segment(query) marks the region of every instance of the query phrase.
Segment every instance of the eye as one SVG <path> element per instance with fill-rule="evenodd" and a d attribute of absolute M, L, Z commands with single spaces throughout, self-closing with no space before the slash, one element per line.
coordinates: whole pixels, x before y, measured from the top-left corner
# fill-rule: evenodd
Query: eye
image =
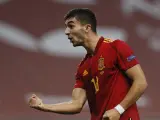
<path fill-rule="evenodd" d="M 71 29 L 75 28 L 74 27 L 74 25 L 71 25 L 71 24 L 67 26 Z"/>

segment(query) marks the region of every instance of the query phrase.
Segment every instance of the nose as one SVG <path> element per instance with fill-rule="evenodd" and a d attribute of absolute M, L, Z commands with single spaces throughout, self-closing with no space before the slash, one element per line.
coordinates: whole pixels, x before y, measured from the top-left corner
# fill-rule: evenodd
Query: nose
<path fill-rule="evenodd" d="M 68 28 L 65 29 L 65 34 L 68 35 L 69 35 L 70 32 Z"/>

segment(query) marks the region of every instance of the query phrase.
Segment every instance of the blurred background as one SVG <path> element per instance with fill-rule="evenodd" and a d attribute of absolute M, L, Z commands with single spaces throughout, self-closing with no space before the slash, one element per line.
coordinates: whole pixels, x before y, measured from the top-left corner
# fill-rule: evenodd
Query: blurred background
<path fill-rule="evenodd" d="M 76 115 L 60 115 L 52 113 L 47 113 L 34 110 L 29 108 L 27 102 L 29 96 L 33 93 L 37 94 L 41 98 L 43 99 L 44 103 L 54 103 L 67 101 L 71 99 L 71 94 L 75 81 L 74 76 L 78 65 L 85 53 L 84 49 L 80 47 L 76 48 L 72 47 L 72 45 L 64 34 L 65 27 L 63 18 L 67 11 L 73 8 L 89 8 L 96 13 L 98 24 L 98 33 L 105 37 L 115 39 L 121 39 L 127 42 L 134 51 L 146 75 L 149 85 L 148 89 L 142 97 L 137 102 L 142 120 L 160 120 L 160 97 L 159 90 L 160 81 L 158 77 L 160 65 L 160 0 L 0 0 L 0 77 L 0 120 L 77 120 L 88 120 L 90 116 L 87 103 L 81 113 Z"/>

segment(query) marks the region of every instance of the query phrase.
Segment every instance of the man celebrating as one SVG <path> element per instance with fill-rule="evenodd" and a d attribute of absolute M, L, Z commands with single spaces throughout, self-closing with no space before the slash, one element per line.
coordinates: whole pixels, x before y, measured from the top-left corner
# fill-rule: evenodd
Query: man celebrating
<path fill-rule="evenodd" d="M 96 31 L 97 22 L 94 13 L 88 9 L 81 8 L 79 9 L 74 9 L 68 12 L 65 17 L 65 22 L 66 28 L 65 33 L 70 41 L 74 47 L 79 46 L 83 46 L 86 50 L 87 53 L 84 58 L 79 65 L 77 72 L 75 77 L 76 81 L 72 94 L 72 100 L 68 102 L 61 103 L 55 104 L 44 104 L 40 98 L 36 95 L 32 95 L 29 101 L 30 107 L 43 111 L 45 111 L 63 114 L 73 114 L 80 113 L 87 99 L 89 104 L 91 116 L 91 120 L 140 120 L 137 108 L 136 102 L 144 92 L 147 87 L 147 84 L 145 76 L 137 59 L 130 47 L 124 42 L 120 40 L 114 40 L 108 39 L 98 35 Z"/>

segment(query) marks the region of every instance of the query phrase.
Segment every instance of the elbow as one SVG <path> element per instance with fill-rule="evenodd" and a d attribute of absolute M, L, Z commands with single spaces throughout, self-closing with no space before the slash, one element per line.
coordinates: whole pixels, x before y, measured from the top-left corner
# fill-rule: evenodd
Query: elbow
<path fill-rule="evenodd" d="M 148 83 L 146 81 L 143 86 L 144 86 L 144 90 L 146 90 L 148 86 Z"/>
<path fill-rule="evenodd" d="M 138 91 L 143 93 L 143 91 L 144 93 L 148 86 L 147 80 L 146 82 L 146 79 L 141 79 L 143 78 L 134 80 L 133 85 L 134 83 L 136 87 L 137 86 Z"/>
<path fill-rule="evenodd" d="M 80 113 L 82 110 L 83 106 L 82 105 L 78 105 L 76 111 L 76 113 Z"/>
<path fill-rule="evenodd" d="M 83 106 L 79 105 L 76 105 L 76 106 L 73 112 L 71 113 L 74 114 L 79 114 L 82 110 Z"/>
<path fill-rule="evenodd" d="M 140 87 L 143 92 L 147 89 L 148 85 L 147 81 L 145 79 L 142 83 L 141 81 Z"/>
<path fill-rule="evenodd" d="M 74 112 L 74 114 L 78 114 L 82 111 L 80 110 L 78 110 Z"/>
<path fill-rule="evenodd" d="M 70 110 L 71 114 L 77 114 L 81 112 L 83 107 L 83 105 L 80 101 L 79 103 L 79 100 L 73 100 L 69 102 L 70 106 Z"/>
<path fill-rule="evenodd" d="M 82 109 L 76 109 L 76 110 L 71 113 L 73 114 L 79 114 L 80 113 Z"/>

